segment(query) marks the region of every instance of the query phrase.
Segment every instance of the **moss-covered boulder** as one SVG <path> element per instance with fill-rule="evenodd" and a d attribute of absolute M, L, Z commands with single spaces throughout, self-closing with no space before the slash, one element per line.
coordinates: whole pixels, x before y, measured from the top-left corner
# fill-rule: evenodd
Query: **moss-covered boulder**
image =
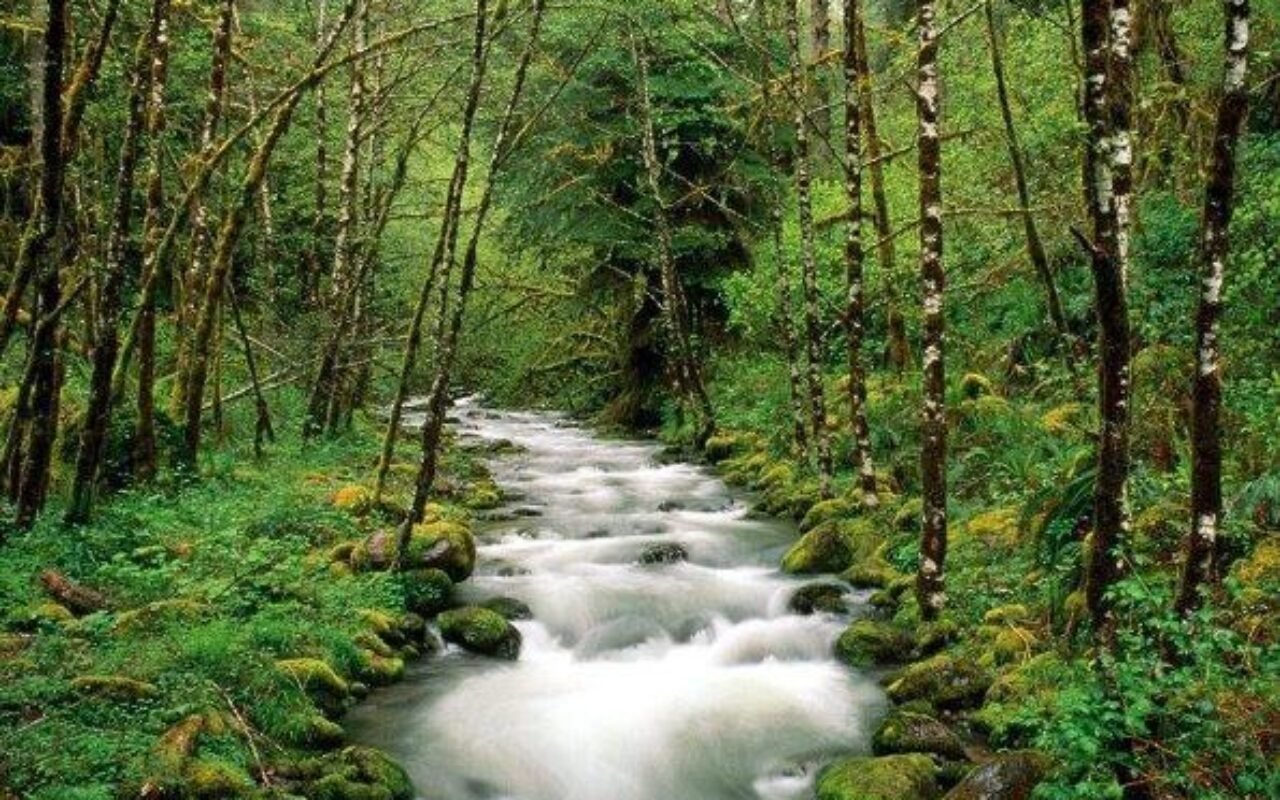
<path fill-rule="evenodd" d="M 992 381 L 986 376 L 976 373 L 968 373 L 961 378 L 961 395 L 968 400 L 975 400 L 984 396 L 994 395 L 995 391 Z"/>
<path fill-rule="evenodd" d="M 917 662 L 905 668 L 887 688 L 887 693 L 894 702 L 903 703 L 915 700 L 924 700 L 939 708 L 950 709 L 976 706 L 981 702 L 992 681 L 991 675 L 974 661 L 946 654 L 939 654 L 923 661 Z"/>
<path fill-rule="evenodd" d="M 792 574 L 812 574 L 839 573 L 874 552 L 880 541 L 870 520 L 860 518 L 852 520 L 834 520 L 823 522 L 803 535 L 784 555 L 781 564 L 783 571 Z"/>
<path fill-rule="evenodd" d="M 843 662 L 852 666 L 865 666 L 906 661 L 911 655 L 914 643 L 910 633 L 892 624 L 863 618 L 854 622 L 843 631 L 835 644 L 835 654 Z"/>
<path fill-rule="evenodd" d="M 494 611 L 508 620 L 525 620 L 532 619 L 533 613 L 528 604 L 516 598 L 508 597 L 493 597 L 480 604 L 484 608 Z"/>
<path fill-rule="evenodd" d="M 186 764 L 183 770 L 183 777 L 180 797 L 196 800 L 227 800 L 251 797 L 254 792 L 254 783 L 248 774 L 240 768 L 224 761 L 211 759 L 193 759 Z"/>
<path fill-rule="evenodd" d="M 359 485 L 347 485 L 338 489 L 332 497 L 331 503 L 334 508 L 357 516 L 362 516 L 373 510 L 375 503 L 373 492 L 366 487 Z"/>
<path fill-rule="evenodd" d="M 468 485 L 462 499 L 462 503 L 466 508 L 479 511 L 492 509 L 500 506 L 503 500 L 503 495 L 501 490 L 492 479 L 484 479 Z"/>
<path fill-rule="evenodd" d="M 809 509 L 800 523 L 800 531 L 806 532 L 824 523 L 844 519 L 855 516 L 858 512 L 860 507 L 858 502 L 850 498 L 841 497 L 818 501 Z"/>
<path fill-rule="evenodd" d="M 337 752 L 313 759 L 276 765 L 275 770 L 286 797 L 304 797 L 308 800 L 413 800 L 414 790 L 406 772 L 386 755 L 372 748 L 351 746 Z"/>
<path fill-rule="evenodd" d="M 323 660 L 314 658 L 295 658 L 276 661 L 276 670 L 288 680 L 293 682 L 329 711 L 342 710 L 348 703 L 351 693 L 349 683 L 334 670 L 332 666 Z"/>
<path fill-rule="evenodd" d="M 721 431 L 709 438 L 703 446 L 703 451 L 707 460 L 713 464 L 722 462 L 733 456 L 749 450 L 757 443 L 751 436 L 727 431 Z"/>
<path fill-rule="evenodd" d="M 934 800 L 939 794 L 934 763 L 929 756 L 921 754 L 909 754 L 877 757 L 856 757 L 841 759 L 823 770 L 817 779 L 816 800 Z"/>
<path fill-rule="evenodd" d="M 120 613 L 112 627 L 113 631 L 117 633 L 126 634 L 159 626 L 180 622 L 193 622 L 209 611 L 209 605 L 185 597 L 159 601 Z"/>
<path fill-rule="evenodd" d="M 436 522 L 420 524 L 414 527 L 404 559 L 406 564 L 413 569 L 438 569 L 443 571 L 455 582 L 464 580 L 472 574 L 475 565 L 476 547 L 470 528 L 461 523 L 441 520 Z"/>
<path fill-rule="evenodd" d="M 792 612 L 803 615 L 818 613 L 827 613 L 840 614 L 847 613 L 849 609 L 847 600 L 850 590 L 846 584 L 832 581 L 820 581 L 806 584 L 795 591 L 788 600 L 788 607 Z"/>
<path fill-rule="evenodd" d="M 410 611 L 427 617 L 434 616 L 448 607 L 451 602 L 454 582 L 447 573 L 439 569 L 415 569 L 400 573 L 400 582 L 404 593 L 406 606 Z"/>
<path fill-rule="evenodd" d="M 880 755 L 915 753 L 933 754 L 946 759 L 958 760 L 965 758 L 964 744 L 960 737 L 948 726 L 932 716 L 908 710 L 895 710 L 885 718 L 873 736 L 873 751 Z"/>
<path fill-rule="evenodd" d="M 910 576 L 905 576 L 894 568 L 881 553 L 877 552 L 854 563 L 841 573 L 841 578 L 857 588 L 889 589 L 905 577 L 910 582 Z M 912 584 L 908 583 L 907 588 Z"/>
<path fill-rule="evenodd" d="M 510 660 L 518 659 L 522 640 L 519 631 L 499 613 L 485 608 L 469 606 L 440 613 L 437 621 L 444 640 L 458 645 L 466 649 L 483 655 Z"/>
<path fill-rule="evenodd" d="M 1036 785 L 1043 779 L 1050 766 L 1049 758 L 1035 751 L 1018 751 L 999 754 L 974 769 L 945 796 L 946 800 L 1029 800 Z"/>

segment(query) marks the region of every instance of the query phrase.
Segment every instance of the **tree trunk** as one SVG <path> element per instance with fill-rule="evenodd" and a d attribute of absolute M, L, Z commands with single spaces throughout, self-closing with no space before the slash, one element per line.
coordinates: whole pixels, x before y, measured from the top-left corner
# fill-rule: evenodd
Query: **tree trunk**
<path fill-rule="evenodd" d="M 896 248 L 888 206 L 882 159 L 882 145 L 879 135 L 872 88 L 870 64 L 867 52 L 864 21 L 861 15 L 855 21 L 856 29 L 857 67 L 859 71 L 859 107 L 871 183 L 874 223 L 877 239 L 876 247 L 886 308 L 886 344 L 884 358 L 885 365 L 899 373 L 906 368 L 910 355 L 904 316 L 901 312 L 898 285 L 895 279 Z"/>
<path fill-rule="evenodd" d="M 67 0 L 47 0 L 47 17 L 40 55 L 42 61 L 39 106 L 42 123 L 37 141 L 42 164 L 37 202 L 38 226 L 32 245 L 32 261 L 39 275 L 34 332 L 29 358 L 33 367 L 29 430 L 24 464 L 16 482 L 15 520 L 19 528 L 30 527 L 43 505 L 48 483 L 50 461 L 57 432 L 59 396 L 58 329 L 55 320 L 46 326 L 40 324 L 41 317 L 54 314 L 61 304 L 60 268 L 64 170 L 62 133 L 62 94 L 64 53 L 67 42 Z"/>
<path fill-rule="evenodd" d="M 175 329 L 178 351 L 176 374 L 169 406 L 172 415 L 177 417 L 185 406 L 186 373 L 189 368 L 189 337 L 187 332 L 197 319 L 209 254 L 212 244 L 208 208 L 202 193 L 195 195 L 190 205 L 191 234 L 190 253 L 185 269 L 180 271 L 177 322 Z M 236 0 L 223 0 L 217 27 L 214 34 L 208 93 L 204 110 L 200 138 L 199 163 L 206 163 L 217 149 L 216 134 L 222 115 L 236 10 Z"/>
<path fill-rule="evenodd" d="M 1115 623 L 1106 594 L 1125 569 L 1121 549 L 1130 526 L 1126 495 L 1129 465 L 1130 342 L 1126 291 L 1132 154 L 1129 136 L 1129 36 L 1127 0 L 1113 0 L 1109 10 L 1106 0 L 1082 0 L 1082 41 L 1086 62 L 1084 112 L 1088 131 L 1086 161 L 1089 177 L 1089 210 L 1093 225 L 1093 241 L 1087 241 L 1094 281 L 1099 328 L 1099 414 L 1098 473 L 1095 484 L 1093 508 L 1093 532 L 1085 584 L 1086 602 L 1097 638 L 1109 644 Z"/>
<path fill-rule="evenodd" d="M 87 48 L 71 81 L 63 91 L 63 114 L 61 125 L 62 171 L 73 160 L 88 93 L 100 74 L 103 60 L 113 30 L 118 18 L 119 0 L 110 0 L 103 12 L 98 32 Z M 39 241 L 41 217 L 38 208 L 19 247 L 10 281 L 0 312 L 0 357 L 4 352 L 16 327 L 20 306 L 38 267 L 40 248 L 48 248 L 48 243 Z M 42 96 L 44 75 L 42 61 L 38 58 L 33 60 L 33 141 L 40 141 L 39 131 L 43 126 Z M 35 0 L 33 7 L 42 18 L 45 4 L 43 0 Z"/>
<path fill-rule="evenodd" d="M 333 326 L 333 342 L 326 352 L 313 387 L 303 428 L 304 437 L 311 437 L 324 431 L 337 395 L 340 379 L 339 361 L 344 343 L 349 301 L 360 288 L 354 276 L 358 217 L 357 210 L 362 132 L 364 128 L 364 77 L 362 65 L 354 62 L 351 67 L 347 122 L 339 184 L 337 225 L 328 305 Z M 368 1 L 361 0 L 353 27 L 354 45 L 357 50 L 364 49 L 368 16 Z"/>
<path fill-rule="evenodd" d="M 843 0 L 845 40 L 843 54 L 844 78 L 845 150 L 845 190 L 850 207 L 844 251 L 847 295 L 845 314 L 845 323 L 847 336 L 848 395 L 855 470 L 857 471 L 865 505 L 873 508 L 879 504 L 871 448 L 866 403 L 866 371 L 863 358 L 865 296 L 864 271 L 862 184 L 863 154 L 859 91 L 859 74 L 856 39 L 863 8 L 858 0 Z"/>
<path fill-rule="evenodd" d="M 771 191 L 770 204 L 770 231 L 772 242 L 778 293 L 778 326 L 787 368 L 794 446 L 802 454 L 807 453 L 809 443 L 806 426 L 805 393 L 800 366 L 800 357 L 794 322 L 790 263 L 783 246 L 783 209 L 784 195 L 781 184 L 776 184 Z M 763 134 L 766 138 L 769 162 L 775 174 L 781 175 L 784 170 L 783 158 L 777 143 L 777 111 L 772 86 L 775 76 L 772 60 L 772 51 L 769 47 L 769 24 L 767 3 L 763 0 L 755 0 L 755 14 L 759 37 L 762 47 L 760 78 L 762 97 L 762 113 L 767 122 Z"/>
<path fill-rule="evenodd" d="M 826 423 L 826 412 L 822 372 L 822 328 L 819 317 L 816 252 L 811 193 L 811 158 L 804 95 L 799 89 L 804 83 L 801 57 L 797 0 L 787 0 L 787 37 L 790 50 L 790 78 L 796 90 L 795 125 L 795 177 L 801 241 L 808 393 L 811 430 L 815 447 L 821 497 L 831 497 L 832 461 L 830 438 Z"/>
<path fill-rule="evenodd" d="M 316 129 L 314 211 L 311 241 L 306 256 L 308 271 L 306 278 L 307 297 L 314 302 L 319 299 L 321 264 L 321 242 L 327 237 L 327 211 L 328 139 L 327 95 L 325 87 L 322 83 L 317 88 L 315 95 L 314 122 Z M 318 0 L 317 17 L 317 44 L 323 42 L 328 0 Z"/>
<path fill-rule="evenodd" d="M 1247 117 L 1248 95 L 1246 81 L 1249 38 L 1249 0 L 1224 0 L 1225 30 L 1225 63 L 1222 95 L 1219 103 L 1205 193 L 1200 252 L 1201 286 L 1196 322 L 1197 358 L 1192 387 L 1192 421 L 1191 528 L 1187 541 L 1185 561 L 1176 603 L 1177 610 L 1184 615 L 1199 606 L 1201 585 L 1216 578 L 1218 530 L 1222 513 L 1220 412 L 1222 395 L 1219 325 L 1222 312 L 1222 293 L 1233 206 L 1236 151 Z"/>
<path fill-rule="evenodd" d="M 533 14 L 528 41 L 516 68 L 512 91 L 496 136 L 490 161 L 488 178 L 465 254 L 459 283 L 458 300 L 449 324 L 436 349 L 436 371 L 427 399 L 427 417 L 422 430 L 422 458 L 416 478 L 412 505 L 400 528 L 398 553 L 406 552 L 413 525 L 422 519 L 427 499 L 434 485 L 438 464 L 440 445 L 451 372 L 465 315 L 466 303 L 473 286 L 478 259 L 478 246 L 496 177 L 514 144 L 508 137 L 524 86 L 529 65 L 536 47 L 546 6 L 546 0 L 534 0 Z M 487 54 L 484 47 L 484 21 L 486 0 L 477 0 L 477 22 L 469 106 L 478 99 L 484 77 Z"/>
<path fill-rule="evenodd" d="M 227 276 L 231 268 L 234 251 L 256 198 L 268 164 L 276 146 L 288 128 L 304 92 L 299 91 L 290 95 L 276 111 L 271 126 L 253 155 L 239 190 L 226 214 L 204 288 L 204 297 L 197 323 L 193 332 L 190 368 L 185 392 L 184 439 L 178 456 L 181 463 L 194 467 L 199 449 L 205 385 L 207 381 L 215 333 Z M 334 27 L 316 59 L 315 68 L 323 64 L 354 14 L 357 0 L 347 0 L 342 17 Z M 312 81 L 319 81 L 318 73 L 313 70 Z"/>
<path fill-rule="evenodd" d="M 808 111 L 808 118 L 821 147 L 829 144 L 832 124 L 830 76 L 833 72 L 822 62 L 831 50 L 831 29 L 830 0 L 810 0 L 810 40 L 813 83 L 812 87 L 815 103 Z M 828 155 L 835 154 L 824 151 Z"/>
<path fill-rule="evenodd" d="M 922 523 L 917 592 L 922 619 L 934 620 L 945 605 L 945 563 L 947 551 L 947 423 L 945 401 L 945 338 L 943 242 L 939 116 L 940 98 L 936 12 L 933 0 L 923 0 L 918 5 L 917 131 L 920 231 L 920 268 L 923 296 L 923 398 L 921 468 L 922 491 Z"/>
<path fill-rule="evenodd" d="M 166 125 L 165 96 L 170 48 L 167 26 L 169 0 L 155 0 L 165 6 L 152 52 L 149 112 L 147 123 L 149 169 L 143 231 L 142 264 L 142 283 L 147 283 L 151 274 L 160 272 L 165 266 L 157 261 L 159 238 L 163 235 L 162 220 L 164 197 L 163 135 Z M 138 313 L 141 318 L 138 341 L 138 381 L 136 401 L 137 428 L 134 446 L 134 474 L 139 481 L 149 482 L 156 474 L 155 389 L 156 355 L 156 299 L 153 292 L 141 299 Z"/>
<path fill-rule="evenodd" d="M 129 244 L 138 158 L 153 74 L 149 66 L 168 12 L 168 0 L 154 0 L 151 6 L 149 28 L 135 48 L 127 117 L 113 191 L 114 197 L 111 220 L 101 274 L 94 325 L 89 396 L 81 433 L 71 497 L 66 516 L 68 524 L 86 523 L 91 516 L 98 474 L 112 414 L 111 379 L 118 348 L 118 328 L 121 309 L 126 253 Z"/>
<path fill-rule="evenodd" d="M 1056 331 L 1063 340 L 1068 359 L 1072 352 L 1069 331 L 1054 277 L 1031 209 L 1030 195 L 1022 150 L 1016 132 L 1007 89 L 999 32 L 991 2 L 985 2 L 986 20 L 994 75 L 1006 142 L 1012 164 L 1028 255 L 1045 289 L 1047 310 Z"/>

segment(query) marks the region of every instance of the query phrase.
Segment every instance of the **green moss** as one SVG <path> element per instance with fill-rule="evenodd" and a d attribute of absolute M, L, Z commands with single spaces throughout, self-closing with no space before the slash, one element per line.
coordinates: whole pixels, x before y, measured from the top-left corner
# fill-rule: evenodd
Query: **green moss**
<path fill-rule="evenodd" d="M 970 400 L 975 400 L 981 397 L 995 394 L 994 388 L 990 379 L 980 374 L 974 373 L 966 373 L 961 380 L 961 393 L 964 398 Z"/>
<path fill-rule="evenodd" d="M 520 632 L 500 614 L 489 609 L 473 606 L 469 606 L 440 613 L 437 621 L 443 638 L 468 650 L 493 657 L 514 660 L 518 657 L 521 645 Z"/>
<path fill-rule="evenodd" d="M 218 760 L 195 759 L 188 763 L 184 770 L 182 796 L 204 800 L 225 800 L 252 796 L 254 785 L 248 774 L 234 765 Z"/>
<path fill-rule="evenodd" d="M 933 761 L 929 756 L 920 754 L 876 757 L 858 757 L 842 759 L 823 770 L 818 779 L 816 795 L 817 800 L 933 800 L 938 794 Z"/>
<path fill-rule="evenodd" d="M 781 564 L 783 571 L 792 574 L 808 574 L 837 573 L 848 568 L 852 564 L 874 552 L 880 541 L 870 520 L 860 518 L 852 520 L 833 520 L 822 523 L 805 534 L 784 554 Z"/>
<path fill-rule="evenodd" d="M 824 523 L 848 518 L 857 514 L 860 505 L 855 501 L 848 498 L 834 498 L 815 503 L 804 516 L 800 524 L 800 530 L 805 533 Z"/>
<path fill-rule="evenodd" d="M 126 611 L 119 614 L 113 626 L 114 631 L 125 634 L 139 630 L 177 622 L 191 622 L 198 619 L 209 611 L 209 606 L 201 602 L 184 598 L 154 602 L 142 607 Z"/>
<path fill-rule="evenodd" d="M 406 607 L 418 614 L 425 616 L 433 616 L 449 606 L 453 590 L 453 581 L 448 574 L 439 569 L 418 569 L 400 573 L 399 578 L 404 594 Z"/>
<path fill-rule="evenodd" d="M 895 511 L 892 520 L 893 529 L 901 532 L 918 533 L 920 529 L 920 525 L 923 512 L 923 500 L 918 497 L 911 497 L 904 501 Z"/>
<path fill-rule="evenodd" d="M 913 647 L 912 637 L 909 633 L 889 623 L 865 619 L 855 621 L 842 632 L 835 645 L 835 652 L 840 661 L 853 666 L 863 666 L 901 662 L 910 657 Z"/>
<path fill-rule="evenodd" d="M 350 695 L 350 686 L 334 669 L 331 665 L 322 660 L 313 658 L 282 659 L 275 663 L 279 672 L 295 682 L 302 688 L 312 693 L 318 693 L 331 699 L 344 700 Z"/>
<path fill-rule="evenodd" d="M 965 757 L 964 743 L 953 730 L 932 716 L 912 711 L 896 710 L 888 715 L 874 734 L 872 742 L 874 752 L 881 755 L 912 753 L 926 753 L 949 759 L 961 759 Z"/>
<path fill-rule="evenodd" d="M 374 499 L 373 492 L 367 488 L 359 485 L 348 485 L 342 487 L 335 492 L 331 501 L 334 508 L 357 516 L 362 516 L 370 512 L 374 506 Z"/>
<path fill-rule="evenodd" d="M 990 674 L 970 660 L 944 654 L 940 654 L 908 666 L 899 675 L 887 688 L 888 695 L 893 700 L 900 703 L 918 699 L 927 701 L 940 708 L 954 708 L 972 706 L 980 703 L 992 681 Z"/>
<path fill-rule="evenodd" d="M 476 553 L 475 542 L 469 527 L 460 523 L 443 520 L 414 526 L 405 557 L 407 565 L 415 569 L 438 569 L 443 571 L 455 582 L 464 580 L 470 576 L 475 566 Z"/>
<path fill-rule="evenodd" d="M 474 510 L 487 510 L 495 508 L 501 505 L 503 501 L 503 495 L 499 487 L 492 480 L 486 479 L 468 485 L 461 502 L 466 508 Z"/>
<path fill-rule="evenodd" d="M 862 559 L 848 568 L 841 574 L 842 578 L 858 588 L 869 588 L 886 589 L 895 585 L 905 577 L 909 580 L 910 576 L 903 576 L 878 551 L 873 554 Z"/>
<path fill-rule="evenodd" d="M 1009 800 L 1029 800 L 1036 786 L 1048 771 L 1051 762 L 1042 754 L 1031 750 L 1007 753 L 1001 753 L 970 771 L 964 779 L 947 794 L 948 800 L 989 800 L 993 798 L 1005 798 Z"/>
<path fill-rule="evenodd" d="M 118 675 L 86 675 L 74 678 L 71 682 L 72 688 L 84 694 L 117 701 L 135 701 L 156 696 L 158 692 L 157 687 L 150 683 Z"/>
<path fill-rule="evenodd" d="M 1041 721 L 1053 713 L 1056 705 L 1059 686 L 1068 684 L 1072 677 L 1070 668 L 1054 653 L 1044 653 L 1014 667 L 1007 669 L 997 677 L 987 693 L 984 705 L 971 716 L 976 727 L 988 735 L 993 743 L 1002 746 L 1016 746 L 1027 743 L 1038 732 Z"/>

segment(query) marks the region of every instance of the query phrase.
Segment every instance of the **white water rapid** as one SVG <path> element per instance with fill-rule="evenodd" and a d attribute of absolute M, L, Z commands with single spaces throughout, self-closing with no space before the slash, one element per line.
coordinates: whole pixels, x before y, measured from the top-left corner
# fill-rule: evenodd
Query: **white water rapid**
<path fill-rule="evenodd" d="M 703 467 L 659 463 L 655 444 L 601 439 L 560 417 L 539 413 L 494 412 L 465 401 L 455 409 L 462 438 L 509 439 L 525 452 L 493 459 L 490 467 L 511 500 L 476 529 L 480 545 L 477 575 L 457 588 L 461 603 L 511 596 L 529 605 L 535 618 L 517 623 L 525 643 L 516 663 L 485 660 L 452 648 L 414 668 L 404 683 L 377 693 L 351 715 L 349 729 L 358 741 L 384 748 L 407 767 L 423 800 L 793 800 L 811 796 L 814 769 L 833 753 L 863 750 L 884 703 L 877 685 L 832 660 L 832 643 L 848 620 L 829 615 L 800 616 L 788 611 L 788 598 L 802 583 L 776 571 L 779 555 L 797 534 L 790 523 L 752 517 L 742 499 Z M 638 556 L 659 542 L 683 545 L 687 562 L 642 566 Z"/>

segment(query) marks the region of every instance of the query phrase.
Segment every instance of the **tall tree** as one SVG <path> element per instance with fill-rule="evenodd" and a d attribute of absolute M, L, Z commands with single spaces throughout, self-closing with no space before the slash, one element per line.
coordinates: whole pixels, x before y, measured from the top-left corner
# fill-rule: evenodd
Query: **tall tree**
<path fill-rule="evenodd" d="M 848 394 L 855 469 L 858 473 L 864 503 L 872 508 L 879 504 L 871 450 L 867 413 L 866 372 L 863 355 L 865 301 L 862 184 L 863 162 L 862 131 L 859 84 L 861 79 L 858 61 L 857 32 L 862 14 L 862 6 L 858 0 L 843 0 L 844 42 L 843 58 L 844 78 L 844 156 L 845 190 L 850 207 L 844 249 L 847 295 L 844 320 L 847 340 Z"/>
<path fill-rule="evenodd" d="M 1218 530 L 1222 513 L 1222 462 L 1220 416 L 1222 389 L 1219 326 L 1222 313 L 1222 295 L 1233 207 L 1236 149 L 1245 124 L 1248 99 L 1246 81 L 1249 40 L 1249 0 L 1224 0 L 1225 32 L 1225 60 L 1222 93 L 1218 106 L 1203 209 L 1200 249 L 1200 291 L 1196 321 L 1197 356 L 1191 392 L 1192 412 L 1191 526 L 1176 606 L 1181 613 L 1188 613 L 1199 605 L 1201 584 L 1213 578 L 1217 559 Z"/>
<path fill-rule="evenodd" d="M 1020 214 L 1022 220 L 1028 256 L 1045 290 L 1047 310 L 1056 332 L 1066 343 L 1070 335 L 1055 279 L 1031 208 L 1031 201 L 1023 153 L 1017 135 L 1008 93 L 999 31 L 991 0 L 987 0 L 984 5 L 992 65 L 1007 148 L 1013 169 Z M 1069 357 L 1071 352 L 1068 341 L 1067 352 Z"/>
<path fill-rule="evenodd" d="M 56 317 L 62 301 L 60 261 L 64 179 L 62 105 L 64 55 L 68 37 L 66 0 L 47 0 L 44 34 L 39 52 L 39 125 L 36 130 L 36 143 L 42 163 L 37 198 L 37 226 L 31 245 L 31 258 L 38 277 L 34 333 L 28 357 L 31 366 L 30 395 L 27 404 L 25 461 L 18 475 L 11 475 L 11 489 L 14 493 L 16 522 L 19 527 L 30 527 L 43 505 L 48 485 L 48 472 L 57 431 L 60 374 Z M 10 436 L 19 435 L 19 409 Z M 49 325 L 40 324 L 48 316 Z"/>
<path fill-rule="evenodd" d="M 148 148 L 148 165 L 142 246 L 142 283 L 150 283 L 152 274 L 162 271 L 165 267 L 158 259 L 159 240 L 163 233 L 162 216 L 164 209 L 164 165 L 163 136 L 167 123 L 165 102 L 170 46 L 168 30 L 168 0 L 166 4 L 152 52 L 150 90 L 147 124 Z M 134 444 L 134 476 L 144 482 L 152 479 L 156 472 L 155 380 L 156 376 L 156 297 L 153 292 L 141 297 L 137 314 L 140 320 L 137 339 L 138 361 L 138 381 L 136 397 L 137 427 Z"/>
<path fill-rule="evenodd" d="M 921 470 L 923 507 L 917 591 L 922 618 L 935 619 L 945 604 L 945 562 L 947 551 L 947 425 L 945 401 L 945 338 L 943 240 L 939 121 L 940 97 L 936 9 L 932 0 L 923 0 L 918 4 L 917 117 L 917 149 L 919 178 L 920 264 L 923 298 L 923 396 Z"/>
<path fill-rule="evenodd" d="M 168 13 L 169 0 L 152 0 L 147 30 L 135 47 L 127 114 L 113 191 L 113 205 L 99 288 L 91 357 L 92 363 L 88 404 L 81 431 L 72 493 L 66 516 L 68 523 L 84 523 L 90 518 L 99 469 L 112 414 L 111 376 L 115 366 L 119 340 L 119 324 L 133 209 L 138 159 L 154 73 L 151 67 L 152 53 L 156 51 Z"/>
<path fill-rule="evenodd" d="M 1089 214 L 1092 221 L 1092 241 L 1078 233 L 1090 256 L 1099 328 L 1099 414 L 1098 471 L 1094 487 L 1092 540 L 1085 583 L 1086 601 L 1097 637 L 1106 642 L 1113 632 L 1114 617 L 1106 594 L 1125 569 L 1121 549 L 1130 526 L 1127 492 L 1129 463 L 1130 334 L 1128 317 L 1127 276 L 1129 257 L 1128 238 L 1132 183 L 1132 145 L 1130 139 L 1131 68 L 1128 0 L 1082 0 L 1081 38 L 1085 59 L 1083 109 L 1087 127 L 1086 171 Z"/>
<path fill-rule="evenodd" d="M 830 141 L 831 122 L 832 118 L 830 82 L 828 78 L 832 71 L 825 63 L 827 57 L 831 52 L 831 15 L 830 10 L 831 0 L 810 0 L 809 19 L 811 73 L 813 77 L 811 88 L 814 93 L 814 105 L 809 109 L 808 118 L 820 143 L 825 144 Z"/>
<path fill-rule="evenodd" d="M 822 375 L 822 328 L 819 317 L 816 249 L 811 190 L 811 159 L 804 72 L 800 46 L 800 30 L 797 0 L 787 0 L 786 32 L 790 54 L 790 74 L 795 102 L 795 150 L 794 165 L 801 244 L 801 255 L 807 364 L 807 381 L 811 430 L 816 456 L 821 496 L 831 497 L 832 460 L 830 438 L 826 423 L 826 406 Z"/>

